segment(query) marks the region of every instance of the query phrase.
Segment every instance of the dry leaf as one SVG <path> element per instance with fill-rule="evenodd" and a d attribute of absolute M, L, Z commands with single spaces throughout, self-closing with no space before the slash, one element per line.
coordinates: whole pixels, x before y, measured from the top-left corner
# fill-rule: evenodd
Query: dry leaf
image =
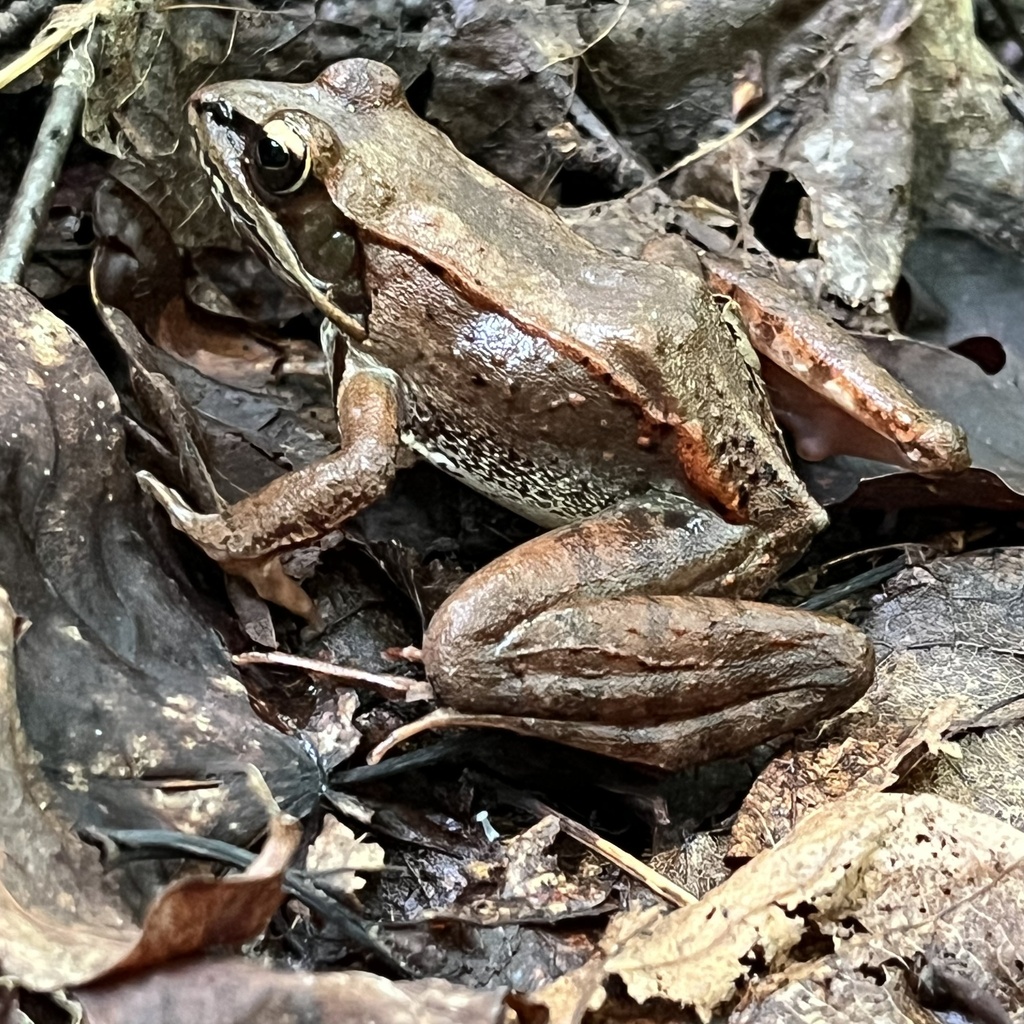
<path fill-rule="evenodd" d="M 824 745 L 785 754 L 771 762 L 760 775 L 745 798 L 733 827 L 727 855 L 730 859 L 748 858 L 781 840 L 801 817 L 825 803 L 837 799 L 851 791 L 872 792 L 890 788 L 919 766 L 924 758 L 940 754 L 959 755 L 958 746 L 941 738 L 957 714 L 959 700 L 952 698 L 943 701 L 924 719 L 909 729 L 881 724 L 862 738 L 850 734 Z"/>
<path fill-rule="evenodd" d="M 973 982 L 994 993 L 1010 1010 L 1024 1009 L 1017 952 L 1024 944 L 1024 834 L 997 820 L 932 796 L 854 794 L 803 818 L 782 844 L 757 856 L 698 903 L 648 921 L 600 966 L 600 984 L 607 994 L 607 980 L 616 975 L 637 1004 L 656 997 L 693 1009 L 704 1022 L 716 1011 L 734 1002 L 755 978 L 775 989 L 788 983 L 785 972 L 807 958 L 800 943 L 825 937 L 824 959 L 837 950 L 865 970 L 877 970 L 927 950 L 931 958 L 956 964 Z M 578 1002 L 565 999 L 574 984 L 571 974 L 553 985 L 560 1009 L 551 1024 L 579 1019 L 571 1015 L 599 997 L 593 962 L 576 972 L 587 981 L 576 988 Z M 544 988 L 533 998 L 553 1009 Z"/>
<path fill-rule="evenodd" d="M 214 1022 L 221 1024 L 280 1024 L 285 1021 L 301 1021 L 306 1024 L 412 1024 L 498 1024 L 502 1019 L 504 989 L 478 991 L 433 979 L 397 983 L 362 971 L 323 973 L 266 970 L 241 960 L 215 960 L 156 970 L 126 982 L 93 987 L 76 992 L 91 1024 L 179 1024 L 183 1021 Z"/>
<path fill-rule="evenodd" d="M 308 852 L 306 864 L 307 872 L 322 876 L 313 880 L 337 892 L 352 892 L 365 887 L 365 879 L 355 873 L 381 871 L 384 866 L 384 850 L 379 844 L 365 841 L 365 836 L 356 837 L 353 831 L 333 816 L 326 815 L 319 835 Z"/>

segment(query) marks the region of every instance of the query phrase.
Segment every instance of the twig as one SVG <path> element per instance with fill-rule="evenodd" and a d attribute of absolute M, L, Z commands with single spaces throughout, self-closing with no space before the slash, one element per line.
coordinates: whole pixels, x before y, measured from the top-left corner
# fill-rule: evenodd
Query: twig
<path fill-rule="evenodd" d="M 12 205 L 10 215 L 0 237 L 0 283 L 22 283 L 26 266 L 31 256 L 42 225 L 48 213 L 60 170 L 79 121 L 87 88 L 91 83 L 93 71 L 86 51 L 70 53 L 54 85 L 52 95 L 27 166 Z"/>
<path fill-rule="evenodd" d="M 845 46 L 853 33 L 847 33 L 824 55 L 812 66 L 811 70 L 800 78 L 787 89 L 762 106 L 723 135 L 701 144 L 694 150 L 628 193 L 624 197 L 627 201 L 652 188 L 665 178 L 702 159 L 741 136 L 762 119 L 775 110 L 822 72 Z"/>
<path fill-rule="evenodd" d="M 534 797 L 517 791 L 490 778 L 469 773 L 482 785 L 494 791 L 498 797 L 541 818 L 551 816 L 556 818 L 564 832 L 645 885 L 661 898 L 678 907 L 686 906 L 699 902 L 697 897 L 662 874 L 578 822 L 558 812 Z"/>
<path fill-rule="evenodd" d="M 598 835 L 590 829 L 537 801 L 527 798 L 527 803 L 533 803 L 539 813 L 556 817 L 563 831 L 582 844 L 602 856 L 639 881 L 661 898 L 678 907 L 686 906 L 698 902 L 698 897 L 614 844 Z"/>
<path fill-rule="evenodd" d="M 798 605 L 800 609 L 812 611 L 824 609 L 851 595 L 872 587 L 890 578 L 907 566 L 906 556 L 901 557 L 866 571 L 842 583 L 829 587 Z"/>
<path fill-rule="evenodd" d="M 334 664 L 311 658 L 277 652 L 249 652 L 233 656 L 232 661 L 238 665 L 262 664 L 291 667 L 334 678 L 373 690 L 388 698 L 414 701 L 431 699 L 434 693 L 427 682 L 421 680 L 405 679 L 389 675 L 368 672 Z"/>

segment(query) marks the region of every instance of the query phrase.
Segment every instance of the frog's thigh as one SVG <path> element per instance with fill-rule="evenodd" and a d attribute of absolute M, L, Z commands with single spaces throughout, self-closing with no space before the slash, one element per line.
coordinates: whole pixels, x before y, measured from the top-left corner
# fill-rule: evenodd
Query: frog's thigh
<path fill-rule="evenodd" d="M 838 620 L 751 602 L 678 593 L 724 587 L 759 554 L 757 535 L 722 523 L 694 506 L 685 517 L 665 501 L 624 505 L 592 520 L 551 532 L 513 551 L 467 581 L 436 614 L 424 640 L 426 669 L 442 700 L 462 712 L 533 717 L 528 732 L 637 760 L 650 760 L 640 748 L 666 744 L 665 757 L 697 760 L 741 749 L 849 705 L 869 684 L 872 672 L 871 646 L 859 631 Z"/>
<path fill-rule="evenodd" d="M 862 632 L 838 619 L 765 604 L 718 598 L 634 596 L 588 600 L 547 610 L 516 626 L 497 643 L 481 646 L 471 664 L 460 660 L 460 675 L 472 692 L 442 690 L 440 695 L 463 712 L 502 713 L 513 707 L 521 714 L 631 725 L 692 718 L 770 695 L 785 695 L 803 709 L 812 703 L 819 715 L 866 688 L 871 668 L 871 646 Z"/>

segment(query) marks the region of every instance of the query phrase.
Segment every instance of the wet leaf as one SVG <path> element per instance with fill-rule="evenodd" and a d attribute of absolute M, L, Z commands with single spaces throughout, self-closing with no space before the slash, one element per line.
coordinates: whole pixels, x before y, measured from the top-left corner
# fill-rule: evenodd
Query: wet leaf
<path fill-rule="evenodd" d="M 0 741 L 0 771 L 5 781 L 0 818 L 0 968 L 10 982 L 36 991 L 50 991 L 157 964 L 216 945 L 237 945 L 260 934 L 283 899 L 281 880 L 301 838 L 296 819 L 280 817 L 271 820 L 271 833 L 260 856 L 241 874 L 221 879 L 193 877 L 176 881 L 160 892 L 148 910 L 141 929 L 134 924 L 110 877 L 102 871 L 96 851 L 77 839 L 60 813 L 51 787 L 42 779 L 37 759 L 21 731 L 14 663 L 15 618 L 6 594 L 0 589 L 0 705 L 5 731 Z"/>
<path fill-rule="evenodd" d="M 93 288 L 98 301 L 122 310 L 160 347 L 211 378 L 237 385 L 259 386 L 267 382 L 283 356 L 282 350 L 261 340 L 239 317 L 216 316 L 194 305 L 187 296 L 184 265 L 167 231 L 148 206 L 123 185 L 108 180 L 98 188 L 94 200 L 94 220 L 97 242 L 93 266 Z"/>
<path fill-rule="evenodd" d="M 635 159 L 601 123 L 575 91 L 574 70 L 578 58 L 611 30 L 630 6 L 622 0 L 607 0 L 581 5 L 528 0 L 511 5 L 500 0 L 473 0 L 449 11 L 440 5 L 427 30 L 425 42 L 433 52 L 431 89 L 426 115 L 441 127 L 465 153 L 535 197 L 548 197 L 559 172 L 596 173 L 626 187 L 641 183 L 643 171 Z M 506 102 L 509 95 L 517 97 L 514 105 Z"/>
<path fill-rule="evenodd" d="M 17 622 L 5 592 L 0 590 L 0 755 L 0 923 L 0 972 L 26 986 L 44 989 L 59 988 L 70 979 L 93 976 L 122 947 L 124 932 L 131 929 L 131 912 L 100 865 L 98 852 L 75 837 L 71 824 L 54 803 L 54 793 L 39 769 L 39 759 L 25 738 L 18 710 L 14 650 Z"/>
<path fill-rule="evenodd" d="M 625 138 L 660 169 L 699 144 L 724 138 L 733 126 L 731 107 L 734 74 L 743 70 L 746 53 L 753 49 L 760 58 L 766 101 L 781 108 L 731 147 L 746 196 L 761 195 L 772 170 L 793 176 L 807 197 L 801 215 L 794 208 L 785 232 L 812 239 L 822 260 L 817 277 L 824 290 L 855 306 L 873 302 L 883 308 L 896 285 L 904 251 L 919 220 L 952 223 L 1020 250 L 1023 240 L 1017 221 L 1006 213 L 1020 203 L 1023 127 L 1007 110 L 1001 69 L 975 36 L 972 4 L 833 0 L 797 12 L 780 2 L 700 7 L 633 3 L 611 30 L 583 58 L 606 110 Z M 728 174 L 722 177 L 728 192 L 707 197 L 733 203 Z"/>
<path fill-rule="evenodd" d="M 7 335 L 0 351 L 0 421 L 6 442 L 0 450 L 0 580 L 8 587 L 14 609 L 34 623 L 17 647 L 20 707 L 25 730 L 66 813 L 87 824 L 170 827 L 179 821 L 190 830 L 239 841 L 259 833 L 266 816 L 246 786 L 245 763 L 257 765 L 283 808 L 302 814 L 311 806 L 318 792 L 317 772 L 302 744 L 254 718 L 245 691 L 217 629 L 199 614 L 195 598 L 170 556 L 172 541 L 146 503 L 125 460 L 118 400 L 81 340 L 26 293 L 12 286 L 0 288 L 0 306 Z"/>
<path fill-rule="evenodd" d="M 816 742 L 808 749 L 798 749 L 774 759 L 761 774 L 745 798 L 733 826 L 726 856 L 733 862 L 751 857 L 781 840 L 805 814 L 854 790 L 863 793 L 893 788 L 927 761 L 930 768 L 937 757 L 959 759 L 959 747 L 942 737 L 957 713 L 958 700 L 951 698 L 941 701 L 926 718 L 905 728 L 894 725 L 863 730 L 835 728 L 840 737 L 830 742 Z"/>

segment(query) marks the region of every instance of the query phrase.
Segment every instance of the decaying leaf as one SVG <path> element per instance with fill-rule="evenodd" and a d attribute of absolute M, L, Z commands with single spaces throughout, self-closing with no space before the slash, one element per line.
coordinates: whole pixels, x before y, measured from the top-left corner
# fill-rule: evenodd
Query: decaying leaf
<path fill-rule="evenodd" d="M 385 853 L 381 846 L 356 835 L 350 828 L 333 816 L 326 815 L 320 833 L 307 854 L 306 869 L 317 876 L 315 880 L 324 887 L 336 892 L 353 892 L 364 887 L 367 881 L 357 873 L 383 870 Z"/>
<path fill-rule="evenodd" d="M 943 557 L 895 576 L 863 625 L 877 647 L 878 663 L 874 684 L 859 702 L 827 725 L 809 748 L 783 754 L 765 769 L 747 796 L 734 826 L 728 855 L 745 858 L 778 841 L 806 812 L 855 789 L 886 789 L 898 783 L 917 792 L 936 793 L 1019 826 L 1024 822 L 1024 795 L 1020 783 L 1024 757 L 1024 672 L 1019 661 L 1024 639 L 1018 608 L 1024 581 L 1024 556 L 1018 549 Z"/>
<path fill-rule="evenodd" d="M 956 759 L 960 751 L 956 744 L 941 738 L 958 713 L 959 701 L 948 697 L 922 720 L 905 729 L 891 724 L 870 730 L 836 728 L 840 738 L 781 755 L 762 772 L 744 800 L 733 827 L 726 856 L 732 859 L 748 858 L 780 841 L 805 814 L 854 790 L 863 793 L 892 788 L 929 758 L 929 768 L 937 755 Z"/>
<path fill-rule="evenodd" d="M 919 219 L 939 219 L 1021 246 L 1020 226 L 1006 212 L 1020 204 L 1024 130 L 1004 106 L 1004 80 L 998 65 L 976 37 L 971 0 L 940 4 L 909 0 L 832 0 L 800 9 L 777 0 L 721 5 L 632 4 L 615 25 L 583 58 L 607 110 L 625 138 L 661 168 L 693 144 L 724 136 L 731 123 L 733 73 L 742 70 L 746 51 L 758 52 L 767 99 L 788 98 L 786 115 L 767 127 L 762 123 L 752 144 L 761 160 L 744 166 L 748 191 L 759 194 L 771 170 L 782 170 L 798 180 L 807 194 L 806 216 L 821 259 L 820 281 L 826 290 L 852 304 L 885 303 L 896 284 L 904 250 Z M 828 60 L 822 74 L 806 76 L 824 57 Z M 722 193 L 732 190 L 725 174 Z"/>
<path fill-rule="evenodd" d="M 833 954 L 862 971 L 882 971 L 906 964 L 919 952 L 953 965 L 976 984 L 993 993 L 1010 1013 L 1024 1008 L 1018 955 L 1024 936 L 1024 834 L 998 820 L 935 797 L 857 793 L 810 814 L 777 846 L 760 854 L 696 904 L 641 921 L 597 967 L 592 962 L 577 972 L 587 983 L 574 986 L 573 974 L 554 983 L 552 1001 L 542 989 L 535 1000 L 553 1010 L 552 1023 L 574 1020 L 585 1005 L 596 1006 L 607 996 L 607 980 L 618 977 L 636 1005 L 657 997 L 694 1010 L 703 1021 L 733 1003 L 758 979 L 751 993 L 785 991 L 793 976 L 821 967 L 827 973 Z M 811 961 L 799 949 L 801 943 L 818 937 L 823 941 Z M 831 994 L 825 985 L 823 997 L 828 1004 L 842 1007 L 843 986 Z M 566 991 L 576 991 L 576 1001 L 566 1000 Z"/>
<path fill-rule="evenodd" d="M 51 787 L 42 779 L 37 757 L 24 736 L 17 704 L 14 652 L 17 621 L 6 592 L 0 589 L 0 848 L 0 974 L 39 989 L 58 988 L 74 977 L 93 977 L 122 945 L 125 930 L 131 928 L 131 912 L 117 893 L 112 880 L 103 873 L 97 850 L 82 843 L 74 834 L 70 823 L 55 806 Z"/>
<path fill-rule="evenodd" d="M 169 536 L 149 512 L 126 461 L 118 398 L 81 340 L 26 292 L 9 285 L 0 289 L 4 343 L 0 348 L 0 422 L 6 442 L 0 451 L 0 583 L 8 589 L 15 611 L 33 623 L 16 648 L 21 720 L 60 805 L 72 820 L 115 827 L 175 827 L 241 842 L 257 837 L 265 825 L 265 813 L 247 785 L 246 763 L 257 765 L 283 809 L 304 814 L 316 799 L 319 782 L 307 747 L 256 718 L 217 628 L 203 617 L 169 556 Z"/>
<path fill-rule="evenodd" d="M 14 984 L 44 992 L 158 964 L 213 946 L 239 944 L 261 933 L 283 899 L 281 880 L 301 838 L 296 819 L 281 816 L 271 820 L 271 833 L 260 856 L 241 874 L 221 879 L 193 877 L 170 884 L 154 901 L 140 930 L 100 866 L 97 852 L 77 838 L 61 816 L 51 790 L 40 778 L 36 760 L 24 737 L 17 708 L 14 663 L 15 616 L 4 591 L 0 590 L 0 709 L 5 730 L 0 745 L 0 796 L 0 972 Z"/>
<path fill-rule="evenodd" d="M 330 1024 L 342 1020 L 350 1024 L 498 1024 L 503 1020 L 504 990 L 499 988 L 477 991 L 435 979 L 397 983 L 362 971 L 323 973 L 270 971 L 242 961 L 213 960 L 152 972 L 135 980 L 76 991 L 91 1024 L 178 1024 L 183 1020 L 217 1021 L 221 1024 L 279 1024 L 284 1020 L 300 1020 L 307 1024 Z"/>
<path fill-rule="evenodd" d="M 1024 648 L 1024 627 L 1019 614 L 1024 577 L 1024 554 L 1017 548 L 943 558 L 899 574 L 886 588 L 886 595 L 865 624 L 880 654 L 875 684 L 862 701 L 839 720 L 852 732 L 863 735 L 878 725 L 901 723 L 952 696 L 959 707 L 948 732 L 971 731 L 959 738 L 957 758 L 941 757 L 913 777 L 914 788 L 933 791 L 1020 826 L 1024 823 L 1024 724 L 1024 672 L 1020 653 Z"/>
<path fill-rule="evenodd" d="M 257 389 L 267 381 L 283 356 L 283 350 L 261 340 L 239 316 L 214 315 L 200 308 L 186 294 L 185 264 L 166 229 L 150 207 L 121 183 L 107 179 L 96 191 L 93 201 L 93 220 L 97 241 L 91 274 L 96 301 L 120 309 L 147 333 L 153 343 L 212 379 Z"/>
<path fill-rule="evenodd" d="M 700 897 L 723 881 L 731 873 L 724 862 L 728 846 L 728 837 L 720 831 L 695 832 L 678 845 L 655 854 L 650 859 L 650 866 L 686 890 Z"/>
<path fill-rule="evenodd" d="M 514 918 L 517 906 L 524 916 L 541 916 L 555 920 L 561 915 L 600 904 L 608 895 L 607 885 L 599 878 L 582 876 L 570 879 L 560 867 L 551 847 L 560 830 L 559 820 L 550 815 L 505 844 L 504 878 L 497 899 L 506 904 L 506 917 Z"/>

